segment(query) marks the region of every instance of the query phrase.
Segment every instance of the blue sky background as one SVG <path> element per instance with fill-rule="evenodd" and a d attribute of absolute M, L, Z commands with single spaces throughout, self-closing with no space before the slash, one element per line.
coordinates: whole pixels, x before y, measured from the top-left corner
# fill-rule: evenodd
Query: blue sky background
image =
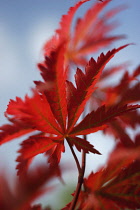
<path fill-rule="evenodd" d="M 33 85 L 33 80 L 37 80 L 40 78 L 39 73 L 36 67 L 36 63 L 40 61 L 42 53 L 41 50 L 43 44 L 53 33 L 58 26 L 61 15 L 66 13 L 69 7 L 75 4 L 77 0 L 11 0 L 0 0 L 0 124 L 7 122 L 3 114 L 10 99 L 14 99 L 17 95 L 23 97 L 30 89 Z M 127 39 L 115 43 L 112 48 L 128 43 L 136 43 L 123 51 L 122 51 L 115 57 L 117 62 L 127 61 L 131 61 L 130 71 L 140 63 L 140 0 L 112 0 L 108 7 L 109 8 L 123 4 L 128 5 L 128 8 L 119 14 L 116 18 L 121 24 L 115 31 L 116 34 L 127 34 Z M 6 164 L 8 168 L 12 169 L 16 166 L 13 163 L 16 157 L 15 152 L 17 151 L 20 140 L 16 140 L 0 147 L 0 159 Z M 103 139 L 101 134 L 94 134 L 94 143 L 98 150 L 100 146 L 104 155 L 102 159 L 105 160 L 105 156 L 108 151 L 105 147 L 101 147 Z M 97 0 L 92 0 L 84 4 L 78 12 L 77 16 L 82 14 Z M 98 163 L 98 157 L 92 156 L 95 167 Z M 108 145 L 113 145 L 112 140 L 108 139 Z M 64 155 L 64 159 L 69 160 L 69 156 Z"/>

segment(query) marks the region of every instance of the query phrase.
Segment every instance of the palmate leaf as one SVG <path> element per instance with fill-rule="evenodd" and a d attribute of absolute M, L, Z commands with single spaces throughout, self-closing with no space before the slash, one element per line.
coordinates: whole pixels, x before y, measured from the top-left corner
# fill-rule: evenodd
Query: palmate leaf
<path fill-rule="evenodd" d="M 56 51 L 52 51 L 50 55 L 50 57 L 46 57 L 44 63 L 40 63 L 38 66 L 41 72 L 42 77 L 45 81 L 45 83 L 36 83 L 39 90 L 44 92 L 51 109 L 56 119 L 61 126 L 63 130 L 64 133 L 65 131 L 66 125 L 67 111 L 66 92 L 66 82 L 67 72 L 67 68 L 65 68 L 64 60 L 65 50 L 65 45 L 63 44 L 58 47 Z"/>
<path fill-rule="evenodd" d="M 30 164 L 33 157 L 37 155 L 48 151 L 49 155 L 49 162 L 53 165 L 57 166 L 60 160 L 62 151 L 64 153 L 64 138 L 68 139 L 71 145 L 75 145 L 80 152 L 82 148 L 86 153 L 91 152 L 98 154 L 100 154 L 89 142 L 77 137 L 78 135 L 87 134 L 97 131 L 104 128 L 109 121 L 124 113 L 138 108 L 139 106 L 122 107 L 115 110 L 109 109 L 106 113 L 103 107 L 97 110 L 95 113 L 93 112 L 86 116 L 82 122 L 74 127 L 78 119 L 84 108 L 85 104 L 88 100 L 95 86 L 96 81 L 99 79 L 102 70 L 108 61 L 113 57 L 115 53 L 124 48 L 125 46 L 110 51 L 105 55 L 101 54 L 96 63 L 92 58 L 86 68 L 86 72 L 84 73 L 78 68 L 75 78 L 76 80 L 76 89 L 71 82 L 67 83 L 74 89 L 67 88 L 67 96 L 66 93 L 66 85 L 65 83 L 67 75 L 64 63 L 65 45 L 61 44 L 56 51 L 51 53 L 50 57 L 46 57 L 44 63 L 40 64 L 39 67 L 44 80 L 44 82 L 36 82 L 37 86 L 37 91 L 35 88 L 31 97 L 26 96 L 24 101 L 17 97 L 15 101 L 11 100 L 6 111 L 6 115 L 7 117 L 11 116 L 23 125 L 32 131 L 36 131 L 39 132 L 38 137 L 31 136 L 26 140 L 23 143 L 20 150 L 20 155 L 17 160 L 19 163 L 17 167 L 19 172 L 17 174 L 24 174 L 24 173 Z M 66 123 L 68 120 L 68 127 L 66 127 Z M 95 119 L 91 122 L 91 117 Z M 8 130 L 6 135 L 9 135 Z M 1 139 L 1 142 L 6 140 Z M 68 114 L 67 111 L 67 106 L 68 108 Z"/>
<path fill-rule="evenodd" d="M 130 111 L 132 111 L 138 108 L 140 108 L 140 105 L 126 105 L 119 107 L 118 106 L 110 107 L 106 112 L 105 105 L 103 105 L 96 110 L 98 111 L 93 111 L 86 116 L 79 124 L 74 127 L 70 134 L 73 135 L 84 135 L 95 132 L 99 130 L 101 130 L 105 128 L 107 123 L 112 121 L 116 117 L 121 115 Z"/>
<path fill-rule="evenodd" d="M 100 77 L 101 73 L 105 66 L 109 61 L 116 53 L 128 45 L 125 45 L 117 49 L 113 49 L 112 51 L 107 51 L 109 52 L 105 55 L 102 53 L 98 59 L 97 62 L 92 58 L 90 60 L 88 64 L 85 69 L 85 74 L 79 69 L 78 68 L 75 77 L 76 85 L 76 89 L 74 86 L 71 82 L 67 82 L 68 102 L 68 124 L 69 132 L 76 122 L 83 111 L 85 105 L 88 100 L 93 92 L 94 88 L 95 90 L 95 85 Z"/>
<path fill-rule="evenodd" d="M 79 200 L 80 208 L 84 210 L 89 209 L 101 210 L 102 209 L 108 210 L 109 207 L 112 207 L 112 209 L 120 209 L 120 208 L 124 209 L 128 208 L 135 209 L 140 207 L 140 185 L 139 181 L 140 177 L 140 155 L 139 157 L 140 148 L 139 146 L 130 149 L 118 146 L 117 146 L 111 154 L 106 165 L 106 168 L 102 168 L 97 171 L 94 175 L 93 171 L 86 180 L 85 178 L 84 186 L 86 190 L 81 193 L 81 196 Z"/>
<path fill-rule="evenodd" d="M 96 112 L 92 112 L 85 117 L 80 124 L 74 126 L 83 110 L 85 105 L 93 91 L 96 82 L 99 78 L 102 70 L 107 62 L 113 57 L 115 53 L 124 48 L 125 46 L 109 51 L 106 55 L 102 54 L 96 63 L 92 58 L 86 68 L 86 72 L 84 73 L 78 68 L 75 78 L 76 78 L 76 89 L 71 82 L 67 82 L 73 89 L 68 88 L 66 97 L 66 72 L 63 60 L 65 52 L 65 46 L 61 44 L 55 52 L 52 52 L 50 58 L 46 57 L 44 63 L 40 64 L 40 68 L 44 81 L 45 82 L 36 82 L 37 86 L 37 90 L 34 90 L 31 97 L 26 96 L 24 101 L 19 98 L 15 100 L 11 100 L 6 111 L 6 116 L 11 116 L 16 118 L 19 122 L 32 131 L 39 131 L 38 137 L 31 136 L 26 140 L 23 143 L 20 150 L 20 155 L 17 160 L 19 163 L 17 167 L 19 171 L 18 174 L 22 174 L 28 167 L 33 157 L 41 153 L 48 152 L 50 165 L 58 165 L 61 157 L 61 153 L 64 152 L 64 139 L 67 138 L 71 145 L 76 147 L 80 152 L 82 148 L 86 153 L 90 152 L 100 154 L 98 150 L 97 150 L 87 141 L 76 136 L 80 135 L 92 133 L 106 127 L 106 124 L 118 116 L 124 113 L 138 108 L 140 106 L 133 106 L 110 109 L 106 112 L 103 107 L 99 108 Z M 67 116 L 68 118 L 68 127 L 66 127 Z M 94 120 L 91 122 L 91 117 Z M 68 108 L 68 114 L 67 111 L 67 106 Z"/>
<path fill-rule="evenodd" d="M 69 10 L 67 14 L 62 16 L 62 18 L 60 22 L 60 26 L 56 31 L 55 35 L 48 41 L 45 44 L 43 49 L 44 51 L 44 55 L 46 56 L 50 56 L 51 51 L 57 49 L 60 43 L 67 41 L 66 48 L 65 61 L 67 64 L 74 63 L 80 65 L 86 64 L 87 60 L 85 56 L 90 53 L 92 52 L 96 52 L 97 50 L 101 48 L 109 45 L 114 41 L 121 38 L 124 38 L 124 36 L 113 36 L 109 35 L 109 32 L 113 30 L 115 26 L 115 24 L 110 23 L 112 24 L 107 23 L 107 20 L 112 18 L 115 14 L 119 12 L 123 8 L 118 8 L 111 10 L 105 14 L 102 18 L 100 18 L 100 14 L 103 9 L 107 6 L 110 1 L 110 0 L 106 1 L 103 3 L 95 2 L 95 5 L 94 5 L 90 8 L 82 19 L 78 19 L 74 32 L 71 29 L 73 19 L 76 12 L 81 5 L 90 0 L 81 0 L 72 7 Z"/>
<path fill-rule="evenodd" d="M 105 1 L 102 4 L 98 2 L 94 3 L 94 5 L 90 7 L 90 8 L 83 17 L 78 19 L 75 27 L 75 31 L 73 37 L 69 46 L 67 55 L 70 60 L 76 64 L 85 65 L 86 55 L 87 55 L 92 52 L 96 52 L 101 48 L 108 46 L 114 41 L 121 38 L 124 38 L 124 36 L 113 36 L 109 35 L 109 32 L 113 30 L 117 24 L 113 23 L 109 23 L 108 20 L 110 20 L 115 14 L 119 12 L 122 8 L 117 8 L 113 9 L 101 16 L 101 11 L 107 6 L 110 1 L 110 0 L 109 1 Z"/>
<path fill-rule="evenodd" d="M 135 162 L 130 165 L 130 166 L 123 170 L 122 170 L 120 174 L 106 186 L 102 188 L 101 196 L 104 196 L 104 194 L 106 198 L 109 198 L 115 202 L 119 206 L 125 209 L 126 208 L 133 209 L 140 208 L 140 181 L 139 183 L 140 177 L 140 161 L 135 161 Z"/>

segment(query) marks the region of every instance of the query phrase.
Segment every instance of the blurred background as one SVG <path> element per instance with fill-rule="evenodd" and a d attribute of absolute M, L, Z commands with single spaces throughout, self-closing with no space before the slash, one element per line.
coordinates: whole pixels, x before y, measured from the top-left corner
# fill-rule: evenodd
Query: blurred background
<path fill-rule="evenodd" d="M 77 1 L 75 0 L 20 0 L 0 0 L 0 125 L 7 122 L 4 115 L 9 99 L 15 99 L 16 96 L 23 97 L 30 92 L 30 88 L 34 86 L 33 80 L 39 80 L 40 76 L 36 66 L 37 63 L 42 60 L 42 49 L 44 42 L 52 36 L 56 28 L 58 28 L 61 15 L 66 13 L 69 7 L 74 5 Z M 112 0 L 107 9 L 115 7 L 118 5 L 124 5 L 129 6 L 125 10 L 118 14 L 116 18 L 120 24 L 114 31 L 115 34 L 123 34 L 128 35 L 126 39 L 115 42 L 112 46 L 112 48 L 128 43 L 133 43 L 136 44 L 128 47 L 117 55 L 113 61 L 119 63 L 126 61 L 130 61 L 130 71 L 134 69 L 140 62 L 140 28 L 139 24 L 140 18 L 140 0 Z M 106 161 L 107 155 L 113 146 L 113 142 L 111 138 L 107 138 L 109 147 L 105 146 L 106 139 L 101 137 L 103 133 L 99 132 L 91 136 L 94 140 L 95 149 L 99 149 L 103 155 L 101 157 L 93 155 L 88 156 L 87 161 L 87 175 L 91 170 L 96 170 L 97 167 Z M 15 174 L 15 166 L 16 152 L 18 149 L 21 138 L 0 147 L 0 158 L 1 162 L 0 165 L 7 169 L 11 173 Z M 92 0 L 86 3 L 77 11 L 76 17 L 81 16 L 96 0 Z M 70 162 L 71 156 L 69 149 L 67 147 L 67 153 L 62 156 L 65 163 Z M 73 169 L 71 177 L 66 174 L 66 178 L 70 184 L 75 178 L 75 173 Z M 41 156 L 40 161 L 45 161 Z M 57 209 L 54 203 L 54 209 Z M 49 200 L 51 202 L 50 197 Z"/>

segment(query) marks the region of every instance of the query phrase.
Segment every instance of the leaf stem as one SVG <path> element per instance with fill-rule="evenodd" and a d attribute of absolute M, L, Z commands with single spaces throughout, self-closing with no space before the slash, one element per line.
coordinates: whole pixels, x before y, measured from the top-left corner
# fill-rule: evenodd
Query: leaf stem
<path fill-rule="evenodd" d="M 82 164 L 80 168 L 78 168 L 79 173 L 78 177 L 78 181 L 75 193 L 74 192 L 74 197 L 71 203 L 70 209 L 68 210 L 74 210 L 79 196 L 83 182 L 84 175 L 85 171 L 86 159 L 86 154 L 84 150 L 82 150 Z M 86 136 L 84 136 L 85 141 L 86 140 Z M 78 162 L 79 164 L 79 161 Z"/>
<path fill-rule="evenodd" d="M 73 148 L 70 143 L 68 139 L 67 140 L 67 141 L 71 151 L 76 163 L 78 170 L 79 174 L 81 170 L 81 169 L 79 161 L 75 153 Z"/>

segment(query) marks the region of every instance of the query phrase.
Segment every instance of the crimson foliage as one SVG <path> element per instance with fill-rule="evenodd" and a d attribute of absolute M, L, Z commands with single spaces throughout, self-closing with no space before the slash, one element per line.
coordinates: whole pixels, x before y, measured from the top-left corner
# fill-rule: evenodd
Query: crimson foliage
<path fill-rule="evenodd" d="M 109 4 L 110 0 L 95 3 L 86 13 L 83 17 L 77 20 L 74 30 L 71 29 L 73 18 L 78 8 L 89 0 L 79 1 L 74 7 L 71 7 L 67 14 L 62 16 L 59 27 L 52 38 L 46 42 L 43 49 L 44 53 L 44 61 L 38 64 L 39 69 L 42 77 L 42 81 L 35 81 L 35 86 L 32 90 L 32 96 L 26 95 L 24 99 L 18 97 L 14 100 L 10 100 L 5 115 L 10 123 L 1 126 L 0 140 L 0 144 L 6 143 L 24 135 L 28 133 L 28 137 L 21 143 L 21 147 L 18 152 L 17 163 L 18 161 L 17 169 L 20 181 L 15 184 L 16 196 L 12 195 L 4 175 L 1 175 L 0 184 L 0 207 L 3 209 L 10 209 L 12 204 L 14 209 L 41 209 L 40 205 L 36 206 L 32 206 L 32 201 L 46 191 L 39 190 L 49 180 L 55 176 L 61 177 L 61 172 L 59 165 L 61 158 L 61 153 L 65 151 L 65 141 L 67 141 L 76 162 L 79 171 L 84 177 L 84 166 L 80 164 L 76 155 L 76 151 L 72 148 L 75 146 L 77 150 L 85 155 L 90 152 L 100 156 L 102 154 L 87 139 L 87 135 L 102 130 L 106 134 L 112 135 L 116 143 L 116 146 L 110 155 L 105 166 L 99 169 L 96 173 L 92 172 L 87 178 L 81 180 L 82 190 L 76 190 L 73 195 L 75 200 L 68 204 L 64 209 L 79 209 L 88 210 L 93 209 L 97 210 L 104 209 L 133 209 L 140 208 L 140 164 L 139 160 L 140 148 L 140 137 L 139 133 L 134 139 L 129 138 L 126 128 L 134 128 L 140 124 L 140 117 L 137 109 L 140 105 L 134 105 L 140 101 L 140 84 L 138 80 L 140 73 L 140 67 L 136 68 L 132 74 L 124 70 L 126 66 L 122 64 L 109 69 L 105 66 L 118 52 L 129 45 L 125 45 L 111 50 L 106 53 L 101 53 L 96 61 L 93 57 L 88 60 L 90 54 L 109 46 L 115 41 L 124 36 L 112 36 L 113 24 L 108 21 L 122 9 L 116 8 L 106 12 L 101 16 L 102 10 Z M 45 169 L 45 166 L 38 168 L 38 173 L 29 169 L 33 158 L 40 153 L 45 153 L 48 157 L 49 167 Z M 123 76 L 117 85 L 111 86 L 104 81 L 114 76 L 120 71 L 124 71 Z M 75 81 L 70 77 L 74 66 L 78 66 L 75 75 Z M 91 110 L 86 115 L 87 103 L 90 103 Z M 8 204 L 7 199 L 10 201 Z"/>

